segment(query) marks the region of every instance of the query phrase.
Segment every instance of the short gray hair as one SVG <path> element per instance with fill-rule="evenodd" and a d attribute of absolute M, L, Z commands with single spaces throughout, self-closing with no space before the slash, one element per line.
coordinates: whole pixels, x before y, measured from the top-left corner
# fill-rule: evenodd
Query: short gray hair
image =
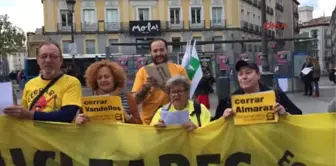
<path fill-rule="evenodd" d="M 182 84 L 187 92 L 188 91 L 190 90 L 190 83 L 189 79 L 188 79 L 184 76 L 180 75 L 176 75 L 172 77 L 166 82 L 166 90 L 169 92 L 172 87 L 175 86 L 180 85 Z"/>

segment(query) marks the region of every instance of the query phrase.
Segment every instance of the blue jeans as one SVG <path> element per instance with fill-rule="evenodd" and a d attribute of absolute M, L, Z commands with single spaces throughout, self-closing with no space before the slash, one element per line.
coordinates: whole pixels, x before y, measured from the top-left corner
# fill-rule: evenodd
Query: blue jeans
<path fill-rule="evenodd" d="M 314 81 L 312 82 L 313 84 L 315 95 L 319 95 L 319 83 L 318 82 L 320 81 Z"/>

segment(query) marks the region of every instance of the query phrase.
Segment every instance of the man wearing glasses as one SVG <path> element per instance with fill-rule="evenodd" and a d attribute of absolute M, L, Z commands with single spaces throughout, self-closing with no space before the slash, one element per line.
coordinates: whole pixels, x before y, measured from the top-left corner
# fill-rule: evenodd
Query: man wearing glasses
<path fill-rule="evenodd" d="M 58 44 L 51 42 L 46 42 L 41 45 L 38 50 L 37 62 L 40 68 L 40 75 L 30 80 L 25 86 L 22 98 L 21 106 L 16 106 L 5 108 L 3 112 L 9 116 L 10 116 L 22 119 L 27 119 L 43 121 L 72 122 L 78 111 L 81 107 L 81 100 L 82 94 L 81 85 L 78 79 L 72 76 L 65 74 L 60 70 L 63 63 L 63 59 L 62 52 Z"/>

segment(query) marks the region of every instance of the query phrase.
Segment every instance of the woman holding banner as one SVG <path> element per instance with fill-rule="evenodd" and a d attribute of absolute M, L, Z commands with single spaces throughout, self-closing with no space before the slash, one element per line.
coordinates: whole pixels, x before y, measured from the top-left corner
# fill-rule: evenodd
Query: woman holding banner
<path fill-rule="evenodd" d="M 256 93 L 260 92 L 264 92 L 272 90 L 266 86 L 260 83 L 261 74 L 257 65 L 253 63 L 243 60 L 239 60 L 236 64 L 235 68 L 238 76 L 239 89 L 235 91 L 232 95 L 238 95 Z M 302 114 L 302 112 L 287 96 L 281 89 L 275 89 L 276 104 L 274 109 L 275 109 L 281 117 L 288 114 Z M 223 116 L 226 117 L 231 117 L 234 113 L 232 108 L 231 97 L 230 95 L 228 98 L 219 102 L 216 112 L 216 114 L 213 120 L 217 119 Z"/>
<path fill-rule="evenodd" d="M 205 125 L 209 123 L 211 119 L 211 114 L 207 108 L 202 104 L 195 103 L 189 99 L 190 81 L 184 76 L 180 75 L 176 75 L 169 79 L 166 84 L 166 89 L 169 96 L 170 102 L 166 105 L 160 108 L 155 114 L 150 124 L 156 127 L 161 128 L 171 124 L 181 124 L 187 131 L 191 132 L 200 127 Z"/>
<path fill-rule="evenodd" d="M 142 124 L 142 122 L 139 114 L 138 109 L 136 102 L 131 93 L 124 93 L 126 86 L 126 74 L 124 70 L 118 63 L 112 62 L 106 60 L 102 60 L 94 63 L 89 66 L 85 74 L 87 86 L 93 90 L 93 95 L 103 95 L 120 96 L 122 101 L 122 105 L 124 109 L 125 113 L 125 119 L 126 123 Z M 76 124 L 83 124 L 89 121 L 89 118 L 83 114 L 79 114 L 76 118 Z"/>

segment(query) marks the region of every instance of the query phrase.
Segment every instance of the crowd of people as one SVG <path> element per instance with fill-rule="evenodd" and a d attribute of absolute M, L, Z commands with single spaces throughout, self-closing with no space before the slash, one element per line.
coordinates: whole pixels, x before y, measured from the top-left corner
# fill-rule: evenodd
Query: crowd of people
<path fill-rule="evenodd" d="M 90 65 L 85 73 L 86 85 L 92 89 L 92 96 L 108 95 L 115 96 L 120 96 L 124 110 L 125 123 L 151 125 L 160 128 L 167 126 L 161 116 L 162 111 L 174 112 L 184 110 L 189 112 L 189 121 L 182 125 L 188 131 L 193 131 L 199 127 L 206 125 L 212 120 L 216 120 L 222 117 L 227 118 L 234 116 L 230 96 L 218 103 L 216 113 L 213 118 L 209 110 L 210 106 L 209 98 L 209 94 L 213 92 L 212 85 L 215 80 L 207 68 L 203 69 L 204 75 L 195 93 L 195 99 L 189 98 L 191 84 L 185 70 L 182 66 L 168 61 L 168 50 L 167 42 L 162 39 L 154 39 L 149 44 L 151 56 L 153 63 L 148 65 L 158 65 L 167 63 L 171 78 L 163 85 L 159 85 L 157 80 L 153 77 L 149 76 L 144 66 L 137 72 L 131 92 L 128 92 L 126 86 L 127 79 L 125 71 L 118 63 L 105 60 L 98 61 Z M 74 122 L 80 125 L 86 124 L 90 122 L 90 118 L 81 112 L 81 103 L 82 93 L 81 84 L 78 79 L 63 72 L 61 68 L 63 61 L 60 47 L 55 43 L 49 41 L 41 45 L 38 50 L 37 61 L 41 71 L 39 76 L 28 81 L 24 89 L 21 105 L 9 107 L 4 109 L 4 113 L 10 116 L 18 118 L 45 121 L 67 122 L 70 123 Z M 247 61 L 241 60 L 236 63 L 235 68 L 237 72 L 239 87 L 241 87 L 232 94 L 246 94 L 267 91 L 272 89 L 264 85 L 260 80 L 261 74 L 257 65 Z M 275 111 L 281 116 L 285 116 L 289 114 L 302 114 L 302 112 L 287 96 L 282 90 L 274 89 L 276 96 L 276 100 Z M 308 57 L 306 66 L 317 64 L 310 62 Z"/>

